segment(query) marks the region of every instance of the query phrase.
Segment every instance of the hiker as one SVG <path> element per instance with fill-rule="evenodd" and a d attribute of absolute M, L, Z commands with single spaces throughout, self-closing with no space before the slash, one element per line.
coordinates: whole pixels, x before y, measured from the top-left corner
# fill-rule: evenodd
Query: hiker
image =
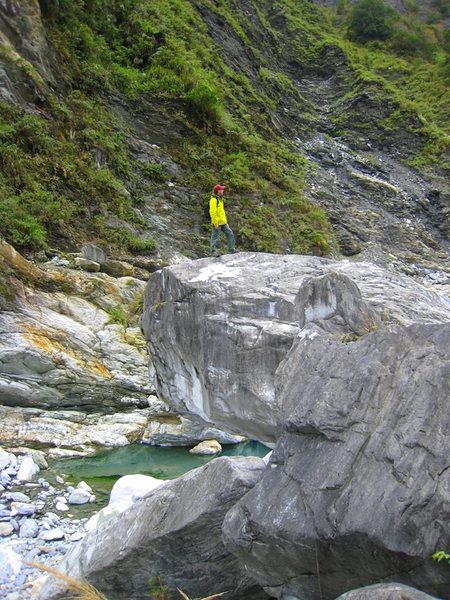
<path fill-rule="evenodd" d="M 223 195 L 225 188 L 225 186 L 218 184 L 213 187 L 209 207 L 210 208 L 209 212 L 211 219 L 212 228 L 211 239 L 211 256 L 218 256 L 216 249 L 217 241 L 221 230 L 225 235 L 227 240 L 228 250 L 229 253 L 235 253 L 235 240 L 233 232 L 227 223 L 227 219 L 224 206 Z"/>

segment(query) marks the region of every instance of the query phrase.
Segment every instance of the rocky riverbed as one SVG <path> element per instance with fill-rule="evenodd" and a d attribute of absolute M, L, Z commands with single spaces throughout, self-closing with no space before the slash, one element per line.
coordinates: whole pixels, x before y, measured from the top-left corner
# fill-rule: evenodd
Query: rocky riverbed
<path fill-rule="evenodd" d="M 85 536 L 85 525 L 90 515 L 99 510 L 100 506 L 94 492 L 85 482 L 81 481 L 75 483 L 66 481 L 63 475 L 44 476 L 47 465 L 44 454 L 40 451 L 30 450 L 26 455 L 16 451 L 12 452 L 0 448 L 0 581 L 1 597 L 7 600 L 28 600 L 31 596 L 33 585 L 44 574 L 25 563 L 39 563 L 52 567 L 56 567 L 68 550 Z M 83 516 L 79 515 L 81 507 Z"/>

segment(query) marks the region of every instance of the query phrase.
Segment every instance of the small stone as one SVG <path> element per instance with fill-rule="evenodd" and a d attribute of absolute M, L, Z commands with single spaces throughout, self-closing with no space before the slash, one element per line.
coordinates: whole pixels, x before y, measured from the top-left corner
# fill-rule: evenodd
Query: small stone
<path fill-rule="evenodd" d="M 20 492 L 12 492 L 14 493 L 10 493 L 6 496 L 9 501 L 14 502 L 28 502 L 30 501 L 30 497 Z"/>
<path fill-rule="evenodd" d="M 64 539 L 65 536 L 63 531 L 59 528 L 54 529 L 49 531 L 43 532 L 39 535 L 39 539 L 41 539 L 45 541 L 55 541 Z"/>
<path fill-rule="evenodd" d="M 0 449 L 0 470 L 2 470 L 9 466 L 11 462 L 10 454 L 1 448 Z"/>
<path fill-rule="evenodd" d="M 222 447 L 218 441 L 214 440 L 206 440 L 199 443 L 193 448 L 189 450 L 190 453 L 200 455 L 212 455 L 220 453 L 222 451 Z"/>
<path fill-rule="evenodd" d="M 11 478 L 4 470 L 0 475 L 0 484 L 3 488 L 3 490 L 10 486 L 11 482 Z"/>
<path fill-rule="evenodd" d="M 60 484 L 64 484 L 64 478 L 58 475 L 55 478 L 56 482 Z"/>
<path fill-rule="evenodd" d="M 57 502 L 55 508 L 57 510 L 61 512 L 64 512 L 69 510 L 69 508 L 67 504 L 63 502 Z"/>
<path fill-rule="evenodd" d="M 45 518 L 49 520 L 51 522 L 55 524 L 59 523 L 61 519 L 60 518 L 58 515 L 50 511 L 46 513 L 45 514 Z"/>
<path fill-rule="evenodd" d="M 0 522 L 0 535 L 1 537 L 5 537 L 9 536 L 14 532 L 14 528 L 11 524 L 10 522 Z"/>
<path fill-rule="evenodd" d="M 36 538 L 39 532 L 39 526 L 38 522 L 34 519 L 28 519 L 21 523 L 19 533 L 19 537 L 24 538 Z"/>
<path fill-rule="evenodd" d="M 79 541 L 86 535 L 80 532 L 75 532 L 70 536 L 70 540 L 71 542 L 75 542 Z"/>
<path fill-rule="evenodd" d="M 33 504 L 17 503 L 13 502 L 11 506 L 12 510 L 12 516 L 15 516 L 15 514 L 18 514 L 20 516 L 28 516 L 33 515 L 36 511 L 36 506 Z M 18 511 L 17 512 L 14 514 L 14 511 Z"/>
<path fill-rule="evenodd" d="M 70 494 L 68 499 L 68 503 L 73 505 L 74 504 L 78 505 L 88 503 L 90 500 L 91 495 L 88 491 L 80 489 L 79 489 Z"/>
<path fill-rule="evenodd" d="M 24 561 L 32 562 L 41 552 L 39 548 L 35 547 L 34 546 L 24 557 Z"/>
<path fill-rule="evenodd" d="M 80 489 L 85 490 L 91 493 L 92 493 L 93 490 L 92 489 L 85 481 L 80 481 L 77 486 L 77 489 Z"/>
<path fill-rule="evenodd" d="M 20 481 L 30 481 L 36 473 L 38 473 L 40 469 L 38 467 L 30 456 L 26 456 L 23 460 L 21 465 L 17 474 L 17 479 Z"/>

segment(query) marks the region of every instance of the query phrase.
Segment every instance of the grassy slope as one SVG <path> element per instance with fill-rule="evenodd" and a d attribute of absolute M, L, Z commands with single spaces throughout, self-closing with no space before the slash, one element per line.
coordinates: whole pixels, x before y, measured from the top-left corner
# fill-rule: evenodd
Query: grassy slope
<path fill-rule="evenodd" d="M 175 160 L 184 167 L 184 178 L 177 184 L 207 190 L 217 178 L 226 181 L 239 209 L 233 217 L 243 248 L 276 252 L 287 249 L 294 252 L 323 254 L 329 250 L 333 238 L 323 210 L 306 202 L 302 193 L 305 163 L 299 151 L 280 134 L 280 126 L 272 120 L 282 102 L 299 103 L 298 93 L 284 68 L 287 57 L 312 70 L 325 46 L 338 45 L 347 56 L 358 90 L 375 84 L 382 103 L 387 97 L 394 107 L 381 126 L 381 135 L 406 127 L 419 132 L 424 142 L 412 160 L 421 167 L 441 161 L 448 142 L 448 57 L 441 48 L 434 58 L 402 58 L 387 51 L 386 44 L 366 47 L 344 40 L 344 19 L 333 21 L 333 15 L 304 0 L 276 0 L 267 14 L 259 1 L 197 0 L 90 0 L 85 2 L 64 0 L 46 0 L 44 14 L 50 40 L 61 58 L 58 70 L 70 84 L 56 94 L 47 93 L 39 113 L 30 114 L 5 104 L 0 104 L 0 150 L 1 174 L 0 232 L 19 249 L 40 249 L 50 244 L 72 250 L 82 241 L 95 239 L 114 250 L 129 252 L 152 252 L 156 244 L 145 222 L 134 211 L 144 197 L 164 188 L 167 175 L 159 164 L 137 165 L 126 148 L 124 133 L 114 122 L 107 107 L 107 96 L 119 93 L 130 102 L 163 103 L 191 132 L 178 148 L 170 148 Z M 112 214 L 131 224 L 134 234 L 123 228 L 111 228 L 107 217 Z M 256 29 L 248 16 L 248 8 L 258 17 Z M 202 253 L 201 245 L 192 244 L 191 254 Z M 357 92 L 349 87 L 347 96 Z"/>

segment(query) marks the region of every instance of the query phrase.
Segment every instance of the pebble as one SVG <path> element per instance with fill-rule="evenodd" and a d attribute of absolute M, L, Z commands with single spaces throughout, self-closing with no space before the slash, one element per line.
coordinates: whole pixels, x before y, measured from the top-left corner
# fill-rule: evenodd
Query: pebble
<path fill-rule="evenodd" d="M 82 500 L 86 503 L 96 501 L 92 489 L 84 482 L 80 482 L 76 487 L 66 486 L 63 476 L 54 477 L 58 485 L 54 487 L 43 477 L 37 478 L 38 469 L 31 456 L 16 456 L 0 448 L 0 525 L 0 598 L 7 600 L 32 600 L 32 583 L 43 576 L 42 572 L 25 564 L 27 562 L 38 562 L 56 568 L 68 550 L 83 538 L 86 532 L 85 524 L 89 518 L 73 519 L 68 502 L 71 494 L 75 494 L 75 499 Z M 96 508 L 92 506 L 92 514 L 96 512 Z M 37 482 L 29 481 L 32 476 Z"/>

